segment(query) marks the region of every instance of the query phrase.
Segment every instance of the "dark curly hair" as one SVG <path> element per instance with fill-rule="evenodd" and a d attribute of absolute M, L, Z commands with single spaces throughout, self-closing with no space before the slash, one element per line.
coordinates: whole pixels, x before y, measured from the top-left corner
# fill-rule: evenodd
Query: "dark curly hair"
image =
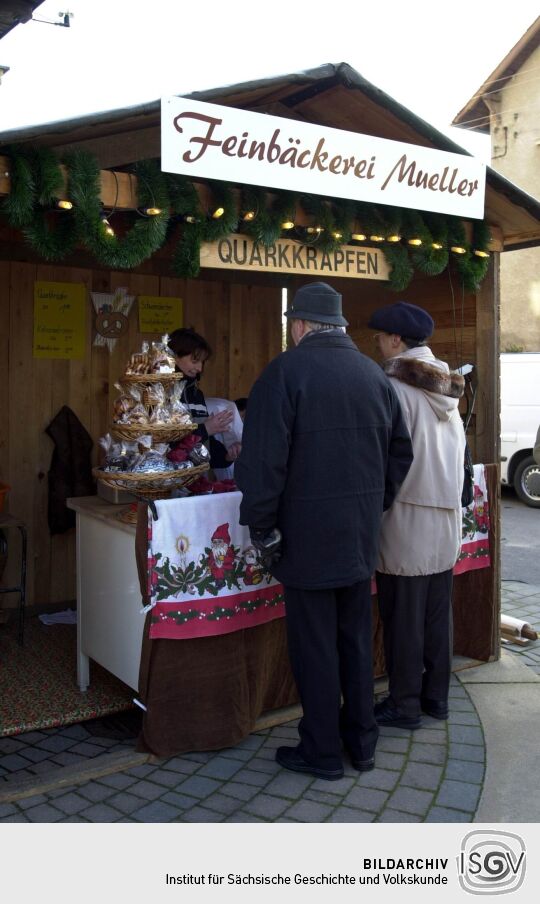
<path fill-rule="evenodd" d="M 168 346 L 177 357 L 182 357 L 187 355 L 191 355 L 197 360 L 207 360 L 212 354 L 212 349 L 208 342 L 199 334 L 191 328 L 179 328 L 171 333 L 169 337 Z"/>

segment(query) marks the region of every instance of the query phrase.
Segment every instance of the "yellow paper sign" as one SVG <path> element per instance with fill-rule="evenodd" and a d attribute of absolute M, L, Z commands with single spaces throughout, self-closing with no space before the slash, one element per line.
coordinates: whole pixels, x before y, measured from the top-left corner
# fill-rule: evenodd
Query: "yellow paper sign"
<path fill-rule="evenodd" d="M 34 321 L 33 356 L 39 358 L 75 359 L 84 357 L 85 350 L 86 298 L 86 288 L 84 284 L 39 281 L 34 283 Z"/>
<path fill-rule="evenodd" d="M 142 334 L 147 332 L 164 334 L 169 333 L 182 326 L 183 318 L 183 303 L 181 298 L 175 297 L 146 296 L 141 294 L 138 298 L 139 322 L 139 330 Z"/>

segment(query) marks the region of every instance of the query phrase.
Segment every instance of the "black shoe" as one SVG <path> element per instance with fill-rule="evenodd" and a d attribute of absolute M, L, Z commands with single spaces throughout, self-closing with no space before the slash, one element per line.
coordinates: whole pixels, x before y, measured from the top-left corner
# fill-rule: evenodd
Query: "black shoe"
<path fill-rule="evenodd" d="M 424 698 L 421 698 L 421 708 L 423 712 L 435 719 L 442 720 L 447 720 L 449 715 L 448 706 L 447 701 L 442 701 Z"/>
<path fill-rule="evenodd" d="M 388 697 L 383 701 L 375 705 L 374 710 L 376 720 L 379 726 L 396 727 L 413 730 L 420 728 L 422 724 L 421 716 L 411 717 L 401 714 L 395 706 L 390 697 Z"/>
<path fill-rule="evenodd" d="M 282 746 L 277 749 L 275 757 L 276 761 L 283 767 L 295 772 L 310 774 L 318 778 L 331 781 L 340 779 L 344 776 L 344 772 L 343 768 L 330 770 L 314 766 L 305 760 L 298 747 L 292 747 Z"/>
<path fill-rule="evenodd" d="M 373 757 L 363 760 L 357 759 L 350 754 L 351 765 L 352 763 L 353 768 L 360 772 L 367 772 L 373 770 L 375 766 L 375 758 Z"/>

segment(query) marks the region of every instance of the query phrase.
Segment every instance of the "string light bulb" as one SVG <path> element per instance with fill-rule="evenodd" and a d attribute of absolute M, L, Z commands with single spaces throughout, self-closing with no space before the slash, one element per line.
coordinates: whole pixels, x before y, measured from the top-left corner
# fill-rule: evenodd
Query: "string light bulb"
<path fill-rule="evenodd" d="M 286 231 L 294 228 L 295 224 L 292 220 L 287 220 L 281 223 L 281 229 Z"/>
<path fill-rule="evenodd" d="M 198 220 L 195 216 L 191 215 L 187 215 L 185 216 L 184 217 L 184 221 L 189 224 L 194 224 L 198 222 Z"/>
<path fill-rule="evenodd" d="M 387 236 L 386 241 L 392 243 L 396 243 L 400 241 L 401 240 L 401 236 L 397 233 Z"/>
<path fill-rule="evenodd" d="M 335 240 L 339 240 L 343 237 L 342 233 L 338 231 L 334 231 L 332 234 L 332 236 Z"/>
<path fill-rule="evenodd" d="M 212 213 L 211 215 L 213 219 L 218 219 L 222 217 L 226 210 L 222 207 L 217 207 Z"/>
<path fill-rule="evenodd" d="M 105 234 L 112 237 L 116 234 L 110 223 L 105 213 L 102 213 L 100 216 L 103 226 Z"/>
<path fill-rule="evenodd" d="M 455 246 L 451 246 L 451 251 L 457 254 L 465 254 L 466 252 L 466 248 L 462 246 L 457 245 Z"/>
<path fill-rule="evenodd" d="M 147 208 L 142 208 L 142 211 L 143 215 L 150 216 L 156 216 L 160 214 L 161 214 L 162 210 L 161 208 L 155 207 L 145 207 Z"/>
<path fill-rule="evenodd" d="M 383 242 L 384 240 L 384 236 L 377 234 L 374 234 L 370 235 L 370 241 L 377 242 Z"/>
<path fill-rule="evenodd" d="M 361 242 L 366 240 L 367 236 L 365 234 L 361 233 L 352 233 L 351 238 L 355 241 Z"/>
<path fill-rule="evenodd" d="M 324 227 L 318 226 L 314 227 L 307 227 L 306 232 L 309 234 L 320 234 L 324 231 Z"/>
<path fill-rule="evenodd" d="M 256 214 L 254 210 L 249 210 L 244 213 L 243 218 L 242 216 L 243 221 L 251 221 L 255 218 Z"/>
<path fill-rule="evenodd" d="M 487 258 L 491 255 L 489 253 L 483 250 L 477 249 L 475 249 L 474 252 L 475 255 L 481 258 Z"/>
<path fill-rule="evenodd" d="M 73 203 L 66 199 L 58 199 L 56 202 L 56 207 L 61 210 L 71 210 L 73 207 Z"/>
<path fill-rule="evenodd" d="M 408 244 L 412 246 L 418 246 L 422 245 L 422 239 L 418 237 L 414 237 L 408 240 Z"/>
<path fill-rule="evenodd" d="M 432 248 L 435 250 L 441 250 L 444 248 L 443 247 L 442 243 L 438 242 L 433 242 L 432 244 Z"/>

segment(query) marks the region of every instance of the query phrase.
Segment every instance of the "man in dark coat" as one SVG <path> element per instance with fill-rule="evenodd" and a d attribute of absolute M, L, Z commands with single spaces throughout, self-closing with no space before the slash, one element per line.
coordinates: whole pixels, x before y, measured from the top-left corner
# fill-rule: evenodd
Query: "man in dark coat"
<path fill-rule="evenodd" d="M 282 353 L 267 366 L 251 391 L 244 427 L 242 451 L 234 474 L 243 495 L 240 511 L 240 523 L 249 525 L 253 544 L 269 562 L 272 574 L 284 584 L 289 654 L 303 709 L 299 747 L 280 747 L 275 758 L 285 768 L 331 780 L 343 777 L 342 740 L 356 769 L 363 771 L 373 768 L 378 729 L 373 714 L 372 634 L 370 584 L 375 565 L 379 527 L 383 510 L 390 506 L 412 462 L 412 446 L 393 387 L 375 362 L 362 355 L 343 329 L 348 325 L 341 312 L 341 295 L 325 283 L 311 283 L 298 290 L 288 311 L 295 348 Z"/>

